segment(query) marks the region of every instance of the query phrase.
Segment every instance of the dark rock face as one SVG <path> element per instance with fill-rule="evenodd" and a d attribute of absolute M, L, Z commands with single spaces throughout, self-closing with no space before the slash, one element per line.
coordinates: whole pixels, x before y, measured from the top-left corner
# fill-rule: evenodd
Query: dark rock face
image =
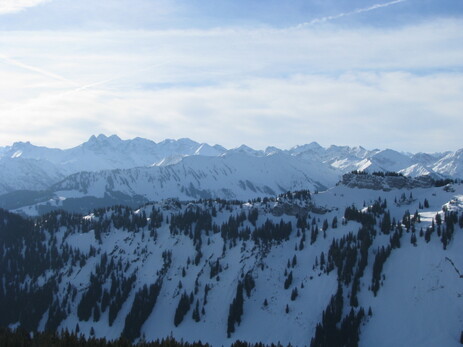
<path fill-rule="evenodd" d="M 354 174 L 351 173 L 343 175 L 341 183 L 351 188 L 355 188 L 379 190 L 388 191 L 394 189 L 430 188 L 434 185 L 434 180 L 429 176 L 421 176 L 413 178 L 402 176 L 378 176 L 367 174 Z"/>
<path fill-rule="evenodd" d="M 307 217 L 308 213 L 324 214 L 330 211 L 322 206 L 317 206 L 312 203 L 308 203 L 304 207 L 294 203 L 290 203 L 284 202 L 286 203 L 281 203 L 273 207 L 271 211 L 272 215 L 279 217 L 283 215 L 295 216 L 305 218 Z"/>

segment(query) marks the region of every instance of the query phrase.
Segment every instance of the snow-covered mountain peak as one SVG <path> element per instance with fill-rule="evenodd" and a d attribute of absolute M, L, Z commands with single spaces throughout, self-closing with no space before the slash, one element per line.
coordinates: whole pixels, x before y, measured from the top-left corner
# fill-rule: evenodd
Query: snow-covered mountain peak
<path fill-rule="evenodd" d="M 432 174 L 430 170 L 428 168 L 421 164 L 414 164 L 398 172 L 406 176 L 414 177 L 426 175 L 430 175 Z"/>
<path fill-rule="evenodd" d="M 384 162 L 396 162 L 402 160 L 408 160 L 409 157 L 406 155 L 391 149 L 384 149 L 374 154 L 374 157 L 383 161 Z"/>
<path fill-rule="evenodd" d="M 366 149 L 360 146 L 352 147 L 346 146 L 342 146 L 332 145 L 327 148 L 326 152 L 329 153 L 330 156 L 339 158 L 341 156 L 349 156 L 354 157 L 359 159 L 363 159 L 367 156 L 373 154 L 374 152 L 366 150 Z"/>
<path fill-rule="evenodd" d="M 371 172 L 376 171 L 393 171 L 397 172 L 414 164 L 410 157 L 406 155 L 391 149 L 386 149 L 378 152 L 374 154 L 368 158 L 371 163 L 366 169 Z"/>
<path fill-rule="evenodd" d="M 448 174 L 452 176 L 463 177 L 463 149 L 460 149 L 454 152 L 450 152 L 442 158 L 436 162 L 432 169 L 438 173 L 444 174 Z"/>
<path fill-rule="evenodd" d="M 22 152 L 29 152 L 35 149 L 37 147 L 33 145 L 28 141 L 26 142 L 14 142 L 12 146 L 10 146 L 6 147 L 6 150 L 7 156 L 12 157 L 18 157 L 13 155 L 18 152 L 24 153 Z"/>
<path fill-rule="evenodd" d="M 240 153 L 244 153 L 248 155 L 255 156 L 263 156 L 264 154 L 264 152 L 260 150 L 256 150 L 244 144 L 242 144 L 242 145 L 236 148 L 230 150 L 227 152 Z"/>
<path fill-rule="evenodd" d="M 224 147 L 218 144 L 216 144 L 212 147 L 215 148 L 217 151 L 224 152 L 228 150 Z"/>
<path fill-rule="evenodd" d="M 278 148 L 273 146 L 270 146 L 266 148 L 264 152 L 266 156 L 271 155 L 273 155 L 277 153 L 282 153 L 282 150 Z"/>
<path fill-rule="evenodd" d="M 177 140 L 173 139 L 166 139 L 158 143 L 160 144 L 157 145 L 164 146 L 176 146 L 187 147 L 191 147 L 199 145 L 198 143 L 188 138 L 181 138 Z"/>
<path fill-rule="evenodd" d="M 460 149 L 456 151 L 455 150 L 455 154 L 454 156 L 459 159 L 462 159 L 463 157 L 463 148 L 461 149 Z"/>
<path fill-rule="evenodd" d="M 0 159 L 5 158 L 17 158 L 30 159 L 52 161 L 51 158 L 60 150 L 44 147 L 32 145 L 28 140 L 27 142 L 16 142 L 12 144 L 14 145 L 3 147 L 3 151 L 0 151 Z"/>
<path fill-rule="evenodd" d="M 30 141 L 18 141 L 13 143 L 12 148 L 22 148 L 28 146 L 26 147 L 33 146 Z"/>
<path fill-rule="evenodd" d="M 370 151 L 361 146 L 356 146 L 352 148 L 352 153 L 356 153 L 354 154 L 359 157 L 364 158 L 370 153 Z"/>
<path fill-rule="evenodd" d="M 193 155 L 198 148 L 201 147 L 199 143 L 187 138 L 182 138 L 177 140 L 171 139 L 167 139 L 158 143 L 156 147 L 156 151 L 161 157 L 165 157 L 173 155 Z"/>
<path fill-rule="evenodd" d="M 398 157 L 406 157 L 408 156 L 404 154 L 392 149 L 388 148 L 381 150 L 375 155 L 379 155 L 383 157 L 390 157 L 394 159 Z"/>
<path fill-rule="evenodd" d="M 431 154 L 419 152 L 420 153 L 413 154 L 411 157 L 412 160 L 420 164 L 425 165 L 429 165 L 435 162 L 439 159 L 442 158 L 442 155 L 438 154 Z"/>
<path fill-rule="evenodd" d="M 110 146 L 114 147 L 122 143 L 124 141 L 116 135 L 107 136 L 103 134 L 97 135 L 99 136 L 92 135 L 87 142 L 83 143 L 82 146 L 83 147 L 89 148 L 93 148 L 105 146 Z"/>
<path fill-rule="evenodd" d="M 324 151 L 325 149 L 320 145 L 316 142 L 314 141 L 310 143 L 302 145 L 297 145 L 293 147 L 289 150 L 292 154 L 296 155 L 307 151 Z"/>
<path fill-rule="evenodd" d="M 218 156 L 224 153 L 226 151 L 219 148 L 214 147 L 216 146 L 211 146 L 206 143 L 202 143 L 195 152 L 194 155 L 213 156 Z"/>
<path fill-rule="evenodd" d="M 152 143 L 157 144 L 152 140 L 151 140 L 144 138 L 140 137 L 136 137 L 132 139 L 132 142 L 137 143 Z"/>
<path fill-rule="evenodd" d="M 247 162 L 249 158 L 276 156 L 271 160 L 281 160 L 281 165 L 287 161 L 287 156 L 292 157 L 297 161 L 310 165 L 312 171 L 305 174 L 312 178 L 312 172 L 317 172 L 317 165 L 329 166 L 333 175 L 339 178 L 344 173 L 355 170 L 382 171 L 395 171 L 410 176 L 429 174 L 435 177 L 463 178 L 463 150 L 433 154 L 419 153 L 412 155 L 401 153 L 391 149 L 379 150 L 369 150 L 359 146 L 354 147 L 333 145 L 327 148 L 322 147 L 317 142 L 296 146 L 288 150 L 282 150 L 271 145 L 264 150 L 256 150 L 246 145 L 228 150 L 220 145 L 212 146 L 206 143 L 199 143 L 188 138 L 168 139 L 158 143 L 140 137 L 124 140 L 116 135 L 92 135 L 87 141 L 76 147 L 65 150 L 36 146 L 28 142 L 17 142 L 10 146 L 0 147 L 0 160 L 6 174 L 2 176 L 6 181 L 0 181 L 0 194 L 17 189 L 42 189 L 52 185 L 57 183 L 56 178 L 62 178 L 81 171 L 97 172 L 103 170 L 130 169 L 139 167 L 166 166 L 178 163 L 188 156 L 197 157 L 205 156 L 212 157 L 233 157 L 234 162 L 242 160 Z M 27 174 L 14 171 L 28 167 L 35 170 L 28 170 Z M 14 163 L 12 162 L 33 160 L 33 163 Z M 21 183 L 13 177 L 23 177 Z M 40 181 L 40 185 L 35 184 Z"/>

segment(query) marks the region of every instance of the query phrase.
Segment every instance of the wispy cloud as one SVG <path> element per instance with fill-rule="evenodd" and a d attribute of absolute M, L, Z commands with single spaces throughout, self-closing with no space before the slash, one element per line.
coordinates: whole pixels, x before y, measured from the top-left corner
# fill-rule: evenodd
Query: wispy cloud
<path fill-rule="evenodd" d="M 456 149 L 462 146 L 459 130 L 463 127 L 461 91 L 463 87 L 463 75 L 438 74 L 429 76 L 418 76 L 407 73 L 357 73 L 345 73 L 336 78 L 318 75 L 302 75 L 284 79 L 272 78 L 253 78 L 220 85 L 191 88 L 173 88 L 157 90 L 137 90 L 122 92 L 111 90 L 87 90 L 85 94 L 67 94 L 52 103 L 37 104 L 25 112 L 3 112 L 0 121 L 0 138 L 5 141 L 29 140 L 37 144 L 65 147 L 78 144 L 93 133 L 116 133 L 125 138 L 140 136 L 160 141 L 165 138 L 191 137 L 196 140 L 222 144 L 228 147 L 234 147 L 244 143 L 261 149 L 270 144 L 287 147 L 316 140 L 324 145 L 335 144 L 363 145 L 369 147 L 389 147 L 414 151 L 430 151 Z"/>
<path fill-rule="evenodd" d="M 14 113 L 19 111 L 23 111 L 29 108 L 49 106 L 56 102 L 60 100 L 68 97 L 74 94 L 85 91 L 91 89 L 100 88 L 107 84 L 128 78 L 132 77 L 140 73 L 145 72 L 157 67 L 160 67 L 166 64 L 156 64 L 148 67 L 136 70 L 129 73 L 121 74 L 111 78 L 90 83 L 79 86 L 76 88 L 60 92 L 49 91 L 46 95 L 42 95 L 38 97 L 28 100 L 17 105 L 12 108 L 6 111 L 10 113 Z M 67 81 L 75 83 L 66 79 L 65 81 Z"/>
<path fill-rule="evenodd" d="M 0 60 L 1 60 L 11 65 L 36 73 L 40 74 L 44 76 L 74 85 L 78 85 L 79 84 L 75 82 L 64 77 L 54 73 L 38 67 L 27 64 L 24 63 L 20 61 L 0 54 Z"/>
<path fill-rule="evenodd" d="M 0 1 L 0 15 L 3 14 L 14 13 L 19 12 L 25 9 L 30 7 L 34 7 L 41 4 L 52 1 L 53 0 L 4 0 Z"/>
<path fill-rule="evenodd" d="M 335 15 L 316 18 L 308 22 L 301 23 L 296 27 L 301 27 L 313 25 L 330 21 L 338 19 L 344 17 L 358 14 L 371 11 L 382 8 L 387 7 L 401 3 L 408 0 L 395 0 L 385 3 L 375 4 L 371 6 L 354 10 L 349 12 L 340 13 Z"/>
<path fill-rule="evenodd" d="M 0 145 L 6 145 L 18 140 L 29 140 L 37 144 L 67 147 L 78 144 L 94 133 L 116 133 L 123 137 L 141 136 L 155 139 L 187 137 L 231 147 L 244 143 L 261 148 L 269 144 L 286 147 L 315 140 L 323 144 L 360 144 L 372 147 L 390 147 L 409 150 L 446 150 L 461 147 L 461 136 L 457 130 L 462 129 L 463 89 L 463 22 L 455 20 L 437 20 L 388 30 L 356 27 L 349 29 L 332 27 L 289 29 L 259 28 L 150 31 L 44 32 L 34 36 L 27 32 L 13 32 L 0 37 L 3 55 L 35 65 L 33 70 L 0 61 Z M 35 67 L 65 79 L 36 72 Z M 79 81 L 78 86 L 64 80 Z"/>

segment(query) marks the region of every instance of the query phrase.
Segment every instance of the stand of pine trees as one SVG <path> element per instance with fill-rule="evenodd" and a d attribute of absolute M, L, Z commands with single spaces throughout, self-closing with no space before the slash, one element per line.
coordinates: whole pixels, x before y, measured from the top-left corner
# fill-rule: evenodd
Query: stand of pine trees
<path fill-rule="evenodd" d="M 176 340 L 171 337 L 164 339 L 160 339 L 150 342 L 142 342 L 134 344 L 122 337 L 113 341 L 109 341 L 103 338 L 86 338 L 82 335 L 78 335 L 74 333 L 64 332 L 59 334 L 47 332 L 43 333 L 35 333 L 32 337 L 30 333 L 23 330 L 14 331 L 7 328 L 0 328 L 0 346 L 29 346 L 33 347 L 52 346 L 81 347 L 211 347 L 211 345 L 200 341 L 191 343 Z M 250 343 L 243 341 L 237 340 L 229 347 L 285 347 L 279 343 L 267 345 L 260 343 Z M 291 345 L 286 346 L 291 347 Z"/>
<path fill-rule="evenodd" d="M 135 295 L 134 302 L 130 311 L 125 320 L 125 326 L 122 335 L 129 340 L 132 341 L 140 336 L 140 331 L 142 326 L 152 311 L 155 305 L 162 286 L 162 279 L 160 279 L 155 283 L 149 286 L 149 288 L 145 285 Z"/>
<path fill-rule="evenodd" d="M 5 328 L 0 328 L 0 346 L 29 346 L 33 347 L 54 346 L 79 347 L 210 347 L 210 344 L 204 344 L 200 341 L 191 343 L 177 341 L 173 338 L 162 339 L 149 342 L 141 342 L 133 345 L 130 341 L 123 337 L 113 341 L 108 341 L 103 338 L 86 338 L 82 335 L 79 336 L 73 333 L 65 332 L 59 334 L 47 332 L 42 333 L 38 332 L 32 335 L 24 330 L 15 331 Z"/>
<path fill-rule="evenodd" d="M 239 281 L 237 287 L 235 299 L 233 301 L 230 305 L 229 314 L 227 324 L 227 336 L 230 337 L 235 330 L 235 323 L 240 324 L 241 322 L 241 317 L 243 313 L 243 305 L 244 301 L 243 292 L 243 285 L 241 281 Z"/>

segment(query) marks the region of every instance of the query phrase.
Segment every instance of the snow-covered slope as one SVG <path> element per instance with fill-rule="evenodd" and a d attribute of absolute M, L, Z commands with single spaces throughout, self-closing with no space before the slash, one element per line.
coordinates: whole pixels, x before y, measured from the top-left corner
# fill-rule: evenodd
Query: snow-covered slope
<path fill-rule="evenodd" d="M 309 144 L 300 146 L 295 146 L 286 152 L 303 160 L 310 160 L 317 161 L 329 164 L 334 168 L 338 169 L 343 173 L 359 169 L 359 162 L 378 151 L 377 150 L 369 151 L 361 147 L 339 146 L 333 145 L 327 148 L 321 147 L 316 141 Z"/>
<path fill-rule="evenodd" d="M 328 160 L 332 165 L 346 172 L 355 170 L 373 172 L 377 171 L 388 172 L 398 172 L 407 168 L 408 168 L 414 164 L 413 160 L 407 155 L 390 149 L 369 151 L 362 148 L 349 148 L 332 146 Z"/>
<path fill-rule="evenodd" d="M 98 136 L 93 136 L 86 142 L 76 147 L 64 150 L 51 148 L 34 146 L 28 142 L 18 142 L 0 149 L 0 164 L 4 172 L 12 172 L 0 176 L 0 194 L 14 190 L 25 189 L 38 190 L 47 188 L 67 176 L 82 171 L 96 172 L 101 170 L 126 169 L 138 167 L 145 167 L 158 164 L 165 165 L 177 162 L 171 158 L 180 158 L 191 155 L 214 156 L 220 155 L 226 151 L 223 147 L 217 145 L 212 147 L 206 144 L 201 144 L 189 139 L 167 140 L 157 143 L 147 139 L 137 138 L 130 140 L 121 140 L 118 136 L 114 135 L 108 137 L 102 134 Z"/>
<path fill-rule="evenodd" d="M 421 164 L 414 164 L 404 169 L 399 170 L 398 172 L 404 174 L 405 176 L 409 176 L 414 177 L 427 175 L 432 176 L 434 176 L 434 173 L 429 169 Z"/>
<path fill-rule="evenodd" d="M 403 169 L 412 165 L 413 163 L 410 157 L 406 155 L 390 149 L 386 149 L 378 152 L 373 155 L 369 157 L 370 165 L 361 169 L 367 170 L 371 172 L 378 171 L 388 171 L 397 172 Z"/>
<path fill-rule="evenodd" d="M 438 153 L 429 154 L 423 153 L 412 154 L 406 153 L 401 153 L 390 149 L 380 150 L 368 150 L 360 146 L 359 147 L 337 146 L 333 145 L 325 149 L 316 143 L 312 143 L 308 145 L 297 146 L 286 152 L 303 159 L 309 159 L 318 161 L 329 164 L 342 173 L 346 173 L 355 170 L 373 172 L 377 171 L 388 172 L 399 172 L 407 176 L 415 177 L 425 175 L 430 175 L 433 177 L 441 177 L 459 178 L 463 177 L 463 168 L 462 150 L 454 152 Z"/>
<path fill-rule="evenodd" d="M 27 159 L 5 158 L 0 160 L 0 194 L 17 190 L 27 189 L 44 190 L 48 188 L 52 182 L 56 182 L 63 179 L 65 176 L 55 165 L 45 160 Z"/>
<path fill-rule="evenodd" d="M 457 150 L 459 151 L 449 153 L 435 163 L 431 168 L 436 172 L 444 175 L 448 175 L 454 177 L 463 177 L 463 149 Z"/>
<path fill-rule="evenodd" d="M 76 198 L 89 197 L 102 198 L 115 192 L 128 196 L 140 196 L 150 201 L 156 201 L 168 198 L 178 198 L 182 200 L 187 200 L 203 198 L 218 198 L 246 200 L 266 196 L 275 196 L 281 193 L 294 190 L 308 189 L 312 191 L 323 190 L 335 184 L 339 179 L 338 173 L 328 165 L 299 160 L 295 157 L 280 153 L 257 157 L 251 154 L 239 152 L 231 152 L 219 157 L 193 156 L 185 157 L 175 164 L 163 166 L 94 172 L 84 172 L 71 175 L 61 182 L 53 186 L 51 190 L 55 195 L 55 201 L 58 207 L 65 205 L 65 198 Z M 37 209 L 26 208 L 23 212 L 37 214 Z"/>
<path fill-rule="evenodd" d="M 194 202 L 165 201 L 146 205 L 136 210 L 118 207 L 99 210 L 83 217 L 58 212 L 30 222 L 0 210 L 1 283 L 4 290 L 0 296 L 1 322 L 31 330 L 42 329 L 78 331 L 89 337 L 93 330 L 96 337 L 117 338 L 122 334 L 132 339 L 142 338 L 148 340 L 170 336 L 187 341 L 200 340 L 216 346 L 227 345 L 238 339 L 253 342 L 291 344 L 295 346 L 309 346 L 313 338 L 327 339 L 341 333 L 341 326 L 348 326 L 342 339 L 359 337 L 359 346 L 458 346 L 463 324 L 463 303 L 461 299 L 463 227 L 463 185 L 381 191 L 340 185 L 312 196 L 306 191 L 285 194 L 276 198 L 242 203 L 213 200 Z M 34 304 L 24 306 L 24 299 Z"/>

